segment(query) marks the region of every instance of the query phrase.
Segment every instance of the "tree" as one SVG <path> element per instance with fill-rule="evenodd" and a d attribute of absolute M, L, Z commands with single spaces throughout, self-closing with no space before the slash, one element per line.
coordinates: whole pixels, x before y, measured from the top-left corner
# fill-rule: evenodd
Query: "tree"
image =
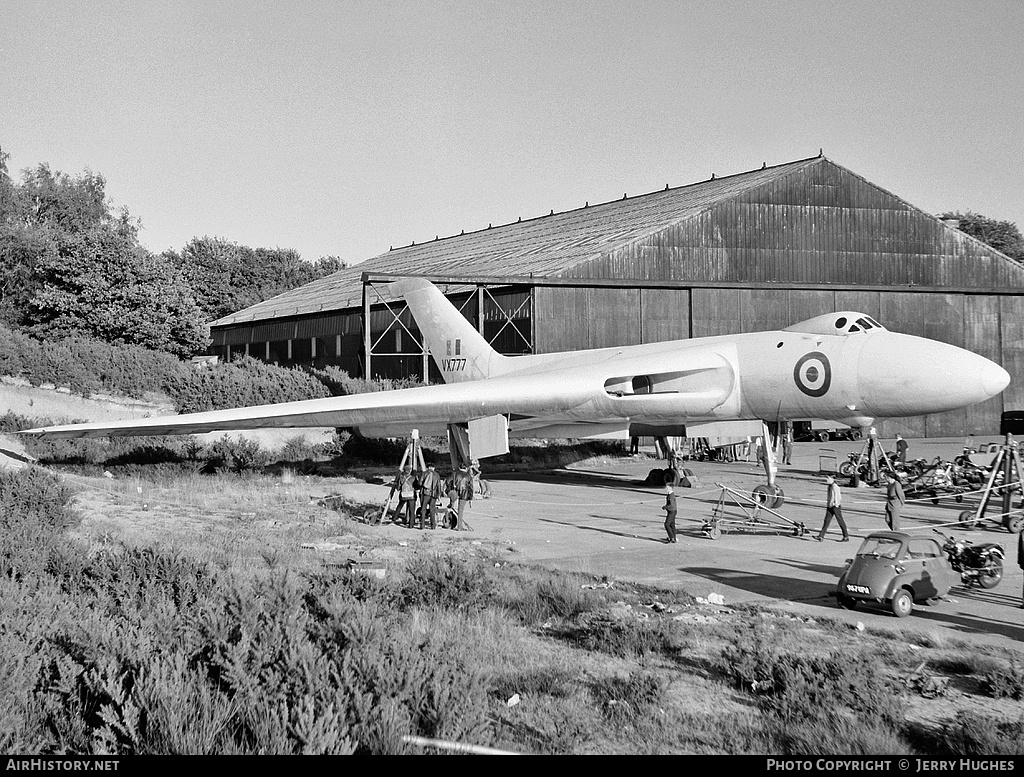
<path fill-rule="evenodd" d="M 940 219 L 956 219 L 959 223 L 958 228 L 963 232 L 983 242 L 1019 262 L 1024 262 L 1024 237 L 1014 223 L 1007 221 L 1000 221 L 988 218 L 982 215 L 968 211 L 967 213 L 949 212 L 938 215 Z"/>
<path fill-rule="evenodd" d="M 0 148 L 0 224 L 6 223 L 12 212 L 14 200 L 14 185 L 8 172 L 7 163 L 9 155 Z"/>
<path fill-rule="evenodd" d="M 205 349 L 208 340 L 205 323 L 188 287 L 175 266 L 140 247 L 134 237 L 103 225 L 89 230 L 59 235 L 56 239 L 56 251 L 38 256 L 33 269 L 33 278 L 36 290 L 29 301 L 24 322 L 28 330 L 46 340 L 82 335 L 111 343 L 134 344 L 183 356 L 190 356 Z"/>
<path fill-rule="evenodd" d="M 293 249 L 250 248 L 221 238 L 206 237 L 192 239 L 179 253 L 172 251 L 165 252 L 164 257 L 176 265 L 190 287 L 207 320 L 211 321 L 258 303 L 343 269 L 345 264 L 336 257 L 323 257 L 315 262 L 307 262 Z"/>

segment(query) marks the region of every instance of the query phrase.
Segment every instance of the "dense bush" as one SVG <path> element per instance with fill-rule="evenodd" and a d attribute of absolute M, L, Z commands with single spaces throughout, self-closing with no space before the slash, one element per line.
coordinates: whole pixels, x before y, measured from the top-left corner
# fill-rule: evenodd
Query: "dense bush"
<path fill-rule="evenodd" d="M 487 744 L 491 736 L 487 715 L 487 688 L 480 668 L 467 663 L 456 635 L 444 629 L 409 628 L 410 615 L 393 595 L 404 586 L 398 582 L 387 597 L 354 595 L 347 582 L 354 578 L 273 573 L 260 579 L 237 580 L 173 551 L 110 548 L 90 557 L 68 545 L 31 590 L 9 577 L 0 577 L 0 667 L 7 681 L 0 684 L 0 744 L 9 752 L 84 754 L 210 753 L 401 753 L 413 750 L 403 734 Z"/>
<path fill-rule="evenodd" d="M 251 406 L 328 397 L 330 393 L 327 388 L 307 371 L 296 368 L 285 368 L 265 363 L 251 357 L 243 357 L 229 364 L 221 363 L 175 376 L 176 380 L 166 386 L 166 392 L 172 397 L 179 412 L 186 413 L 242 406 Z"/>
<path fill-rule="evenodd" d="M 407 607 L 440 607 L 448 609 L 477 609 L 488 603 L 493 593 L 493 585 L 484 568 L 478 563 L 469 562 L 452 556 L 430 555 L 420 555 L 410 560 L 406 567 L 406 581 L 400 593 L 400 602 Z"/>
<path fill-rule="evenodd" d="M 33 386 L 50 385 L 67 388 L 74 394 L 89 396 L 99 393 L 143 399 L 166 396 L 180 413 L 303 400 L 413 386 L 414 382 L 372 381 L 352 378 L 339 368 L 311 369 L 279 367 L 250 357 L 243 357 L 229 364 L 222 363 L 197 367 L 164 352 L 131 345 L 115 345 L 81 337 L 44 343 L 20 332 L 0 327 L 0 374 L 25 379 Z"/>
<path fill-rule="evenodd" d="M 943 726 L 942 735 L 931 751 L 931 755 L 976 756 L 990 757 L 1004 755 L 1024 755 L 1024 716 L 1014 721 L 1007 721 L 961 710 L 955 719 Z"/>
<path fill-rule="evenodd" d="M 675 644 L 674 624 L 658 619 L 641 619 L 631 616 L 618 616 L 602 612 L 598 612 L 581 618 L 579 623 L 567 627 L 561 634 L 566 640 L 585 650 L 602 652 L 623 658 L 637 659 L 673 653 Z"/>
<path fill-rule="evenodd" d="M 35 386 L 47 384 L 68 388 L 74 393 L 86 396 L 101 392 L 141 399 L 153 394 L 166 393 L 167 387 L 195 370 L 191 365 L 167 353 L 130 345 L 115 345 L 83 338 L 43 342 L 17 331 L 0 327 L 0 374 L 22 378 Z"/>
<path fill-rule="evenodd" d="M 31 467 L 22 471 L 0 470 L 0 575 L 21 577 L 42 572 L 46 566 L 51 554 L 63 541 L 63 531 L 77 522 L 78 518 L 71 505 L 71 491 L 55 476 L 39 468 Z"/>
<path fill-rule="evenodd" d="M 1010 698 L 1016 700 L 1024 700 L 1024 667 L 1015 662 L 1011 662 L 1008 666 L 994 669 L 986 673 L 983 679 L 982 686 L 986 693 L 995 698 Z"/>
<path fill-rule="evenodd" d="M 603 604 L 603 600 L 592 591 L 583 589 L 579 579 L 562 575 L 551 575 L 537 569 L 527 571 L 514 569 L 504 578 L 505 584 L 497 595 L 497 599 L 503 608 L 512 613 L 525 625 L 537 625 L 554 619 L 571 620 L 595 610 Z"/>
<path fill-rule="evenodd" d="M 869 754 L 905 752 L 906 745 L 901 736 L 905 706 L 902 694 L 873 659 L 863 656 L 839 655 L 817 656 L 787 652 L 778 643 L 778 635 L 765 628 L 755 628 L 752 633 L 738 634 L 722 652 L 722 669 L 737 686 L 755 695 L 765 720 L 765 726 L 773 751 L 787 756 L 827 752 L 837 754 Z"/>
<path fill-rule="evenodd" d="M 361 378 L 351 377 L 348 372 L 336 366 L 330 365 L 323 368 L 313 368 L 309 369 L 310 374 L 323 384 L 333 396 L 340 396 L 416 387 L 423 384 L 411 379 L 401 380 L 386 379 L 368 380 Z"/>
<path fill-rule="evenodd" d="M 204 455 L 210 467 L 217 469 L 224 469 L 236 472 L 254 471 L 264 466 L 269 462 L 270 457 L 267 451 L 257 441 L 247 437 L 235 438 L 224 436 L 210 445 L 206 450 Z"/>
<path fill-rule="evenodd" d="M 379 438 L 368 438 L 358 434 L 350 434 L 342 445 L 342 455 L 349 459 L 363 462 L 396 465 L 401 459 L 406 447 L 406 442 L 402 440 Z"/>

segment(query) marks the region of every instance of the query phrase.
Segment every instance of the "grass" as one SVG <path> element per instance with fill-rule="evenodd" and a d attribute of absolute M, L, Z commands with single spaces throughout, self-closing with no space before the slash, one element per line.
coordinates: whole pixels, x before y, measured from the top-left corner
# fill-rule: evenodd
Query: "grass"
<path fill-rule="evenodd" d="M 452 541 L 444 552 L 415 541 L 404 546 L 357 521 L 362 505 L 341 500 L 328 507 L 309 501 L 309 491 L 330 484 L 296 475 L 166 473 L 153 477 L 65 479 L 79 489 L 71 502 L 65 488 L 35 472 L 30 489 L 8 482 L 7 520 L 19 526 L 18 515 L 46 515 L 47 536 L 7 542 L 8 574 L 0 577 L 0 747 L 20 753 L 416 753 L 401 735 L 415 734 L 527 753 L 889 754 L 1022 753 L 1022 725 L 1013 717 L 949 716 L 940 727 L 922 728 L 910 714 L 914 700 L 900 679 L 926 659 L 931 670 L 972 680 L 995 701 L 1019 699 L 1022 669 L 995 649 L 978 650 L 920 633 L 908 642 L 756 608 L 704 609 L 683 593 L 517 565 L 484 546 Z M 301 547 L 326 541 L 346 555 L 388 559 L 385 579 L 347 573 L 330 554 Z"/>

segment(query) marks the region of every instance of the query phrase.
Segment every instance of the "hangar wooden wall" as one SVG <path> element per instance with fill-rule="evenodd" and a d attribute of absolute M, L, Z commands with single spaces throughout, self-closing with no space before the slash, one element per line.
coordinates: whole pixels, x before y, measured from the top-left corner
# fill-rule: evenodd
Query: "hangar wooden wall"
<path fill-rule="evenodd" d="M 603 288 L 540 286 L 535 288 L 536 352 L 553 352 L 782 328 L 805 319 L 839 310 L 856 310 L 869 314 L 894 331 L 921 336 L 966 348 L 1003 365 L 1013 375 L 1024 375 L 1024 297 L 971 294 L 861 290 L 730 288 Z M 891 435 L 898 432 L 915 437 L 998 433 L 1002 410 L 1024 408 L 1024 386 L 1017 380 L 1002 396 L 972 407 L 944 413 L 881 423 L 879 433 Z M 579 326 L 580 321 L 592 322 L 590 326 Z"/>

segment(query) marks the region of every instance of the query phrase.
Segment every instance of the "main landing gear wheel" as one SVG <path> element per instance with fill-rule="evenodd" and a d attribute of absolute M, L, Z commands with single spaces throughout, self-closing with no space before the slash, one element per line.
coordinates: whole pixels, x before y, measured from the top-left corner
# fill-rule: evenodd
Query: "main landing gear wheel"
<path fill-rule="evenodd" d="M 752 492 L 752 499 L 761 505 L 773 509 L 779 509 L 784 503 L 784 493 L 781 487 L 777 485 L 757 485 Z"/>
<path fill-rule="evenodd" d="M 897 591 L 894 595 L 890 605 L 892 612 L 899 618 L 905 617 L 910 614 L 913 608 L 913 598 L 911 594 L 907 589 L 904 588 Z"/>
<path fill-rule="evenodd" d="M 975 511 L 971 510 L 972 511 L 964 511 L 959 514 L 958 518 L 958 522 L 965 525 L 965 526 L 973 528 L 977 523 L 976 518 Z"/>

